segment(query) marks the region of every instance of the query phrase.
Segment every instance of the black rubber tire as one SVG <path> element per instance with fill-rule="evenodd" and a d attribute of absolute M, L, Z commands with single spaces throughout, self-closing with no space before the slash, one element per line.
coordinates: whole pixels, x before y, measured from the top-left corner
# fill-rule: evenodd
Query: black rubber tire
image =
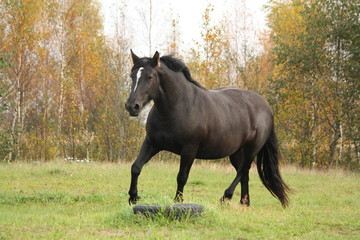
<path fill-rule="evenodd" d="M 146 216 L 147 216 L 161 212 L 162 209 L 161 206 L 153 205 L 137 205 L 133 207 L 133 212 L 136 214 L 142 214 Z"/>
<path fill-rule="evenodd" d="M 136 214 L 140 214 L 149 217 L 153 216 L 159 213 L 163 213 L 164 216 L 169 217 L 174 217 L 175 219 L 179 219 L 184 217 L 188 217 L 199 216 L 201 215 L 204 209 L 202 205 L 196 204 L 176 204 L 173 206 L 169 206 L 163 207 L 156 205 L 137 205 L 133 207 L 133 212 Z"/>

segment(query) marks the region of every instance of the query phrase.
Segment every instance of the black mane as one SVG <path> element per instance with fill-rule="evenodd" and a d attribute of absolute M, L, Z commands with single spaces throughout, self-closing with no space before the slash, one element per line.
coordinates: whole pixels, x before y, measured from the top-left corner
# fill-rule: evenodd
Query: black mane
<path fill-rule="evenodd" d="M 175 72 L 182 72 L 187 80 L 199 87 L 201 88 L 205 88 L 203 86 L 192 78 L 190 71 L 183 61 L 180 59 L 173 57 L 173 55 L 167 55 L 160 58 L 161 62 L 165 64 L 168 68 Z"/>
<path fill-rule="evenodd" d="M 201 84 L 193 79 L 191 75 L 190 71 L 183 61 L 180 59 L 176 58 L 172 55 L 165 55 L 167 56 L 162 56 L 160 59 L 163 64 L 164 64 L 170 69 L 175 72 L 182 72 L 187 80 L 192 83 L 198 87 L 205 89 Z M 152 64 L 150 65 L 155 66 L 155 64 L 152 58 L 145 57 L 143 58 L 142 58 L 133 66 L 132 71 L 143 66 L 147 64 Z"/>

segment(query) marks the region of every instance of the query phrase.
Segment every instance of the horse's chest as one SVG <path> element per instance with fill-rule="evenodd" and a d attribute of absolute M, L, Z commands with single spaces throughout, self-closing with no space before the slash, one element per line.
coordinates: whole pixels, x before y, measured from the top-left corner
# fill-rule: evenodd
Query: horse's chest
<path fill-rule="evenodd" d="M 186 129 L 180 125 L 173 123 L 172 124 L 166 123 L 161 124 L 161 122 L 153 122 L 148 124 L 147 129 L 147 134 L 150 141 L 159 148 L 164 150 L 168 150 L 174 152 L 180 151 L 181 147 L 186 143 L 186 139 L 190 138 L 188 137 L 189 133 Z"/>

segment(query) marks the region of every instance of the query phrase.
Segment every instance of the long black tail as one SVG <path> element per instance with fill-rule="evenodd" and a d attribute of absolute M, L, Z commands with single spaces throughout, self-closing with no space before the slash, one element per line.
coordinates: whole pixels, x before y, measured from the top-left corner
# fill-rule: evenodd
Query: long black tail
<path fill-rule="evenodd" d="M 257 167 L 260 178 L 265 187 L 268 189 L 273 196 L 280 200 L 281 203 L 284 208 L 288 206 L 289 201 L 288 194 L 291 190 L 283 181 L 279 171 L 279 154 L 277 140 L 274 130 L 272 130 L 271 134 L 267 141 L 260 151 L 257 156 Z"/>

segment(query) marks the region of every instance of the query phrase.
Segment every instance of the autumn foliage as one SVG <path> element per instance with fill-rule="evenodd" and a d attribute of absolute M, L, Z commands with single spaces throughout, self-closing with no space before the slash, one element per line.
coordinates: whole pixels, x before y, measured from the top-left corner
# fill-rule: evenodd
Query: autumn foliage
<path fill-rule="evenodd" d="M 107 161 L 130 161 L 135 157 L 144 133 L 143 120 L 130 119 L 124 109 L 124 103 L 128 94 L 129 84 L 127 80 L 131 66 L 129 55 L 129 40 L 122 33 L 110 38 L 104 34 L 99 4 L 93 0 L 15 0 L 1 0 L 0 5 L 0 117 L 0 161 L 47 161 L 59 158 Z M 288 0 L 278 1 L 272 0 L 266 7 L 268 13 L 267 20 L 269 29 L 261 34 L 255 32 L 251 24 L 251 15 L 234 0 L 234 11 L 216 23 L 213 19 L 213 6 L 209 5 L 204 11 L 200 37 L 189 51 L 179 53 L 190 69 L 194 78 L 208 88 L 234 85 L 259 92 L 269 100 L 275 113 L 276 126 L 284 162 L 290 162 L 306 167 L 336 167 L 359 168 L 360 158 L 359 105 L 360 85 L 360 26 L 359 19 L 360 5 L 357 1 L 345 0 Z M 169 39 L 160 50 L 164 54 L 168 51 L 179 51 L 181 44 L 178 40 L 181 33 L 177 29 L 178 19 L 169 20 Z M 255 43 L 248 39 L 257 39 Z"/>

